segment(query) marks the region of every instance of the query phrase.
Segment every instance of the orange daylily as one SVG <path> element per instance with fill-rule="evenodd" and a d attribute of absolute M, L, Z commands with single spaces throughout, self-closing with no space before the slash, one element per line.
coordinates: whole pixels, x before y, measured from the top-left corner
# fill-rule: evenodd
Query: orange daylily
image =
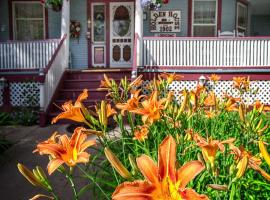
<path fill-rule="evenodd" d="M 216 115 L 217 114 L 213 111 L 209 111 L 205 110 L 205 116 L 209 119 L 214 118 Z"/>
<path fill-rule="evenodd" d="M 52 159 L 49 163 L 47 168 L 49 175 L 51 174 L 64 163 L 70 167 L 74 167 L 78 163 L 88 163 L 90 154 L 84 151 L 89 147 L 97 143 L 93 140 L 87 140 L 87 135 L 83 132 L 87 129 L 79 127 L 74 130 L 74 132 L 70 139 L 66 134 L 60 136 L 56 132 L 47 140 L 38 144 L 37 149 L 33 151 L 38 153 L 39 151 L 40 155 L 46 154 L 50 155 Z"/>
<path fill-rule="evenodd" d="M 100 90 L 105 90 L 106 91 L 112 87 L 112 85 L 111 80 L 113 79 L 109 79 L 106 74 L 103 75 L 104 79 L 105 80 L 101 80 L 100 88 L 97 89 Z"/>
<path fill-rule="evenodd" d="M 241 98 L 235 98 L 226 94 L 225 97 L 226 99 L 227 97 L 227 101 L 225 103 L 225 109 L 230 112 L 231 111 L 238 111 L 238 105 L 237 103 L 241 101 Z"/>
<path fill-rule="evenodd" d="M 125 115 L 125 111 L 130 111 L 138 108 L 140 99 L 144 97 L 144 95 L 140 95 L 141 90 L 136 90 L 138 91 L 132 91 L 132 97 L 125 103 L 120 103 L 116 104 L 116 108 L 120 109 L 121 110 L 121 114 L 124 116 Z"/>
<path fill-rule="evenodd" d="M 134 132 L 134 138 L 133 138 L 134 140 L 143 141 L 148 138 L 148 135 L 149 131 L 148 127 L 144 125 L 145 126 L 138 126 L 136 130 Z"/>
<path fill-rule="evenodd" d="M 211 106 L 216 106 L 217 102 L 216 96 L 214 92 L 212 90 L 209 95 L 208 95 L 204 101 L 204 105 L 206 106 L 213 107 Z"/>
<path fill-rule="evenodd" d="M 221 77 L 215 74 L 211 74 L 211 76 L 207 78 L 209 79 L 209 80 L 215 83 L 219 81 L 221 78 Z"/>
<path fill-rule="evenodd" d="M 89 114 L 87 110 L 81 102 L 88 98 L 88 90 L 86 89 L 84 89 L 82 93 L 79 96 L 73 106 L 72 101 L 65 102 L 62 106 L 62 108 L 63 112 L 59 114 L 59 115 L 52 119 L 52 124 L 56 123 L 58 120 L 63 119 L 69 119 L 78 122 L 82 122 L 87 124 L 88 125 L 89 125 L 89 121 L 88 123 L 84 116 Z"/>
<path fill-rule="evenodd" d="M 185 164 L 178 170 L 176 168 L 176 143 L 173 137 L 170 135 L 163 140 L 159 147 L 158 156 L 158 165 L 149 157 L 145 155 L 140 156 L 137 160 L 137 165 L 146 180 L 137 180 L 133 182 L 125 182 L 118 186 L 112 196 L 112 200 L 124 200 L 128 199 L 145 200 L 205 200 L 209 198 L 204 195 L 197 194 L 194 190 L 187 188 L 186 189 L 186 185 L 200 173 L 205 168 L 203 164 L 199 161 L 192 161 Z"/>
<path fill-rule="evenodd" d="M 142 75 L 139 76 L 134 80 L 130 83 L 130 87 L 136 87 L 140 86 L 143 82 L 142 77 L 144 76 Z"/>
<path fill-rule="evenodd" d="M 129 111 L 140 115 L 142 115 L 142 120 L 145 124 L 148 123 L 152 124 L 155 121 L 161 118 L 161 110 L 165 109 L 163 104 L 166 102 L 166 99 L 164 99 L 158 100 L 158 92 L 156 91 L 154 91 L 151 95 L 149 99 L 144 100 L 141 104 L 143 108 L 139 108 Z"/>
<path fill-rule="evenodd" d="M 161 76 L 162 78 L 167 80 L 168 84 L 170 84 L 174 81 L 178 81 L 183 79 L 184 77 L 185 76 L 178 75 L 174 73 L 169 73 L 163 72 L 165 73 L 160 74 L 160 78 Z"/>
<path fill-rule="evenodd" d="M 245 91 L 249 90 L 250 84 L 250 82 L 249 77 L 233 77 L 233 86 L 237 89 L 241 90 L 245 90 Z"/>
<path fill-rule="evenodd" d="M 270 181 L 270 175 L 265 172 L 261 167 L 260 169 L 261 159 L 258 158 L 252 155 L 251 152 L 246 151 L 242 146 L 239 148 L 235 146 L 232 144 L 230 144 L 231 153 L 235 155 L 235 158 L 238 164 L 237 169 L 238 167 L 238 171 L 236 177 L 239 178 L 244 175 L 244 173 L 247 167 L 249 167 L 257 171 L 264 177 L 268 180 Z M 262 145 L 261 143 L 260 145 Z M 264 153 L 263 151 L 262 153 Z"/>
<path fill-rule="evenodd" d="M 211 138 L 207 141 L 206 139 L 202 137 L 198 134 L 194 134 L 193 140 L 196 142 L 199 147 L 201 147 L 203 156 L 205 161 L 209 161 L 211 165 L 211 167 L 214 167 L 214 163 L 216 154 L 218 150 L 219 149 L 222 153 L 225 151 L 225 147 L 224 144 L 229 144 L 233 143 L 235 139 L 233 138 L 231 138 L 227 140 L 222 141 L 216 140 L 212 140 Z"/>
<path fill-rule="evenodd" d="M 259 112 L 266 111 L 270 111 L 270 106 L 266 106 L 263 104 L 258 100 L 257 99 L 253 105 L 253 108 L 256 110 L 261 111 Z"/>

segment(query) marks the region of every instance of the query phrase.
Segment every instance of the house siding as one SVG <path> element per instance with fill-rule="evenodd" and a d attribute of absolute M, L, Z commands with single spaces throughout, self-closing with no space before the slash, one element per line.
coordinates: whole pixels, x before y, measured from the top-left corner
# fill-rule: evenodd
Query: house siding
<path fill-rule="evenodd" d="M 9 40 L 9 16 L 8 9 L 9 11 L 8 2 L 7 0 L 0 0 L 0 41 L 5 41 Z"/>
<path fill-rule="evenodd" d="M 270 35 L 270 15 L 255 15 L 251 17 L 251 35 L 256 36 L 265 36 Z"/>
<path fill-rule="evenodd" d="M 70 13 L 71 13 L 70 20 L 80 21 L 81 25 L 81 34 L 79 39 L 71 39 L 70 42 L 71 62 L 72 68 L 80 69 L 89 67 L 88 66 L 88 41 L 85 36 L 86 36 L 87 28 L 87 0 L 71 0 Z"/>
<path fill-rule="evenodd" d="M 222 2 L 222 6 L 221 23 L 221 32 L 228 31 L 233 32 L 235 29 L 235 25 L 236 21 L 235 16 L 236 18 L 236 0 L 223 0 Z"/>
<path fill-rule="evenodd" d="M 48 34 L 50 35 L 48 35 L 50 39 L 59 38 L 60 38 L 61 34 L 61 12 L 56 12 L 50 9 L 48 9 Z"/>

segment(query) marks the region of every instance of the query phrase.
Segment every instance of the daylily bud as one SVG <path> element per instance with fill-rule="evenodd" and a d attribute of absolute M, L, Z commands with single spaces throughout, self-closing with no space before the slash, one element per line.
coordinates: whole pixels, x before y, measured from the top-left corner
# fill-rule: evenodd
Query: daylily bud
<path fill-rule="evenodd" d="M 213 189 L 223 191 L 227 191 L 228 190 L 228 186 L 226 185 L 211 184 L 208 184 L 207 186 Z"/>
<path fill-rule="evenodd" d="M 230 175 L 234 174 L 235 169 L 235 165 L 233 164 L 232 164 L 229 169 L 229 175 Z"/>
<path fill-rule="evenodd" d="M 245 118 L 244 114 L 245 116 L 244 111 L 243 104 L 240 104 L 239 107 L 239 116 L 242 122 L 243 121 L 244 123 L 245 119 Z"/>
<path fill-rule="evenodd" d="M 259 143 L 259 148 L 262 155 L 265 160 L 270 167 L 270 157 L 269 153 L 268 153 L 266 148 L 262 140 L 260 140 Z"/>
<path fill-rule="evenodd" d="M 104 151 L 106 156 L 106 157 L 115 170 L 124 178 L 126 179 L 130 179 L 131 177 L 131 175 L 129 171 L 125 168 L 121 162 L 110 149 L 106 147 Z"/>
<path fill-rule="evenodd" d="M 237 170 L 236 178 L 241 178 L 244 174 L 247 168 L 248 164 L 248 158 L 249 157 L 245 156 L 238 162 L 237 166 L 238 172 Z"/>
<path fill-rule="evenodd" d="M 135 159 L 130 153 L 128 156 L 130 164 L 131 165 L 133 174 L 137 174 L 135 173 L 139 171 L 139 170 L 136 163 Z"/>
<path fill-rule="evenodd" d="M 33 174 L 35 173 L 33 173 L 26 167 L 22 164 L 18 163 L 17 165 L 18 169 L 23 176 L 34 186 L 39 187 L 44 187 L 44 186 L 38 177 Z"/>

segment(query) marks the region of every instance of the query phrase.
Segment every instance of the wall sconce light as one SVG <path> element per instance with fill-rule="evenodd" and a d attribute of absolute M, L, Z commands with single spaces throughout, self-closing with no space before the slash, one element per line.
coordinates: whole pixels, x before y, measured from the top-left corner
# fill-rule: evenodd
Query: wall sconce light
<path fill-rule="evenodd" d="M 3 77 L 1 77 L 0 80 L 0 89 L 4 89 L 4 88 L 8 87 L 7 79 Z"/>
<path fill-rule="evenodd" d="M 198 82 L 200 86 L 205 86 L 207 81 L 206 77 L 202 75 L 201 75 L 198 80 L 200 81 Z"/>

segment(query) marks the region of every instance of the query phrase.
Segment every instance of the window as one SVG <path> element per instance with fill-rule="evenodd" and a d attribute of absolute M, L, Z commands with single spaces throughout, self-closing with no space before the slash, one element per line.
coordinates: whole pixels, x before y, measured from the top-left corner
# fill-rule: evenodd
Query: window
<path fill-rule="evenodd" d="M 193 0 L 193 11 L 192 20 L 193 18 L 192 25 L 192 35 L 195 36 L 215 36 L 217 31 L 217 0 Z"/>
<path fill-rule="evenodd" d="M 45 14 L 44 9 L 42 5 L 39 1 L 35 2 L 27 2 L 22 1 L 18 2 L 13 2 L 13 13 L 14 39 L 19 40 L 27 40 L 44 39 L 45 37 L 45 29 L 44 16 Z"/>
<path fill-rule="evenodd" d="M 247 5 L 246 5 L 242 3 L 238 2 L 237 5 L 237 13 L 236 28 L 238 32 L 238 33 L 242 33 L 242 34 L 246 35 L 248 22 L 248 9 Z"/>

